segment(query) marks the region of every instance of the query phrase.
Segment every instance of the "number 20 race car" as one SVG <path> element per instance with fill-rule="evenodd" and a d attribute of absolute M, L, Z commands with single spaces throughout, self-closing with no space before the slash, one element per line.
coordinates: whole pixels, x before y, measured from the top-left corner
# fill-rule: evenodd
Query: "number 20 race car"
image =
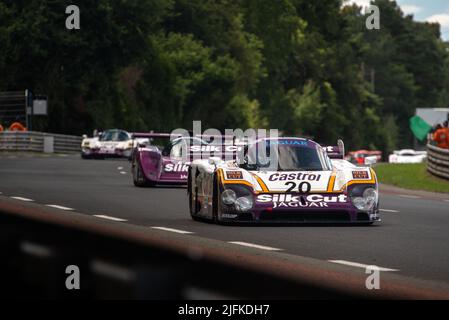
<path fill-rule="evenodd" d="M 358 167 L 343 159 L 344 153 L 344 144 L 340 139 L 337 146 L 323 147 L 309 139 L 297 138 L 266 138 L 254 142 L 246 146 L 242 157 L 230 161 L 214 158 L 192 161 L 188 175 L 188 189 L 190 212 L 193 220 L 208 219 L 218 222 L 273 222 L 338 223 L 356 223 L 371 224 L 379 219 L 378 183 L 375 172 L 370 167 Z M 264 154 L 269 154 L 268 161 L 260 161 L 259 150 L 265 150 Z"/>

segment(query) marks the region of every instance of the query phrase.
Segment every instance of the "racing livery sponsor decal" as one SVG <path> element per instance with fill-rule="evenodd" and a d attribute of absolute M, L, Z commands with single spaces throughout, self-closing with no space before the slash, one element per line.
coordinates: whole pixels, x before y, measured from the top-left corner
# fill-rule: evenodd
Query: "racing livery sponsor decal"
<path fill-rule="evenodd" d="M 99 145 L 99 152 L 102 153 L 111 154 L 115 153 L 115 148 L 117 147 L 118 143 L 116 142 L 100 142 Z"/>
<path fill-rule="evenodd" d="M 303 192 L 315 192 L 326 191 L 328 187 L 328 182 L 331 177 L 332 171 L 287 171 L 279 172 L 267 171 L 269 172 L 258 171 L 257 175 L 266 186 L 266 190 L 262 191 L 281 192 L 293 192 L 292 188 L 296 191 Z M 309 184 L 304 184 L 305 181 Z M 299 188 L 300 184 L 302 188 Z"/>
<path fill-rule="evenodd" d="M 226 178 L 229 180 L 243 179 L 243 175 L 241 171 L 227 171 L 226 174 Z"/>
<path fill-rule="evenodd" d="M 193 145 L 195 146 L 190 146 L 190 151 L 193 152 L 223 152 L 221 151 L 230 152 L 234 152 L 242 150 L 242 148 L 238 146 L 226 146 L 223 148 L 222 146 L 204 145 Z"/>
<path fill-rule="evenodd" d="M 277 173 L 271 174 L 268 178 L 269 181 L 289 181 L 293 180 L 306 181 L 319 181 L 322 175 L 318 174 L 314 174 L 304 173 L 298 172 L 300 173 L 295 173 L 283 174 Z"/>
<path fill-rule="evenodd" d="M 187 172 L 189 168 L 190 163 L 178 162 L 176 163 L 171 163 L 165 164 L 164 169 L 165 172 Z"/>
<path fill-rule="evenodd" d="M 369 176 L 367 171 L 354 171 L 352 172 L 353 178 L 354 179 L 369 179 Z"/>
<path fill-rule="evenodd" d="M 272 203 L 274 208 L 305 208 L 327 208 L 329 204 L 342 203 L 347 203 L 347 197 L 345 194 L 335 195 L 325 195 L 315 194 L 303 195 L 281 194 L 261 194 L 257 196 L 256 201 L 259 203 Z"/>
<path fill-rule="evenodd" d="M 307 146 L 308 144 L 307 140 L 298 140 L 300 139 L 288 140 L 283 139 L 281 140 L 267 140 L 267 144 L 279 145 L 302 146 Z"/>

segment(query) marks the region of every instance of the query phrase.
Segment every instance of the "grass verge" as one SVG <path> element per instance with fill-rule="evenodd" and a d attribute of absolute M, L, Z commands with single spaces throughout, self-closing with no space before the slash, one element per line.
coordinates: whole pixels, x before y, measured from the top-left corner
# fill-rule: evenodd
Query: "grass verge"
<path fill-rule="evenodd" d="M 421 190 L 435 192 L 449 193 L 449 181 L 432 176 L 431 174 L 427 172 L 425 163 L 417 164 L 378 164 L 373 167 L 378 177 L 379 182 L 407 189 Z"/>

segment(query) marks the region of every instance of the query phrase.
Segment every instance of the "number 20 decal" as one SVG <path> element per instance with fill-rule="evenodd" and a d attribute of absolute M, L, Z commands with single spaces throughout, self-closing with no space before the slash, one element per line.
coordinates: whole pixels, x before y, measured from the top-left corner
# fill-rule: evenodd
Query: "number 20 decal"
<path fill-rule="evenodd" d="M 298 184 L 295 183 L 290 181 L 285 183 L 286 186 L 290 186 L 288 190 L 285 192 L 292 192 L 294 189 L 298 188 L 298 192 L 301 193 L 309 193 L 311 190 L 311 184 L 308 182 L 302 182 Z"/>

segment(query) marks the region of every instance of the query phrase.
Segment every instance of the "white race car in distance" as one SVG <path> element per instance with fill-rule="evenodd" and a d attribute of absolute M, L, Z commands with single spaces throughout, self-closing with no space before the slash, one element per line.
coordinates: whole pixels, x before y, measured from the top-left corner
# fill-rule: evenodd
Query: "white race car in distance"
<path fill-rule="evenodd" d="M 130 158 L 132 154 L 132 151 L 136 144 L 149 139 L 133 139 L 131 134 L 126 131 L 118 129 L 110 129 L 112 130 L 107 130 L 92 138 L 87 138 L 85 135 L 81 145 L 81 156 L 83 159 L 94 158 L 119 157 Z"/>
<path fill-rule="evenodd" d="M 427 157 L 427 152 L 425 151 L 416 151 L 412 149 L 403 149 L 401 150 L 395 150 L 393 154 L 389 155 L 389 163 L 422 163 Z"/>

